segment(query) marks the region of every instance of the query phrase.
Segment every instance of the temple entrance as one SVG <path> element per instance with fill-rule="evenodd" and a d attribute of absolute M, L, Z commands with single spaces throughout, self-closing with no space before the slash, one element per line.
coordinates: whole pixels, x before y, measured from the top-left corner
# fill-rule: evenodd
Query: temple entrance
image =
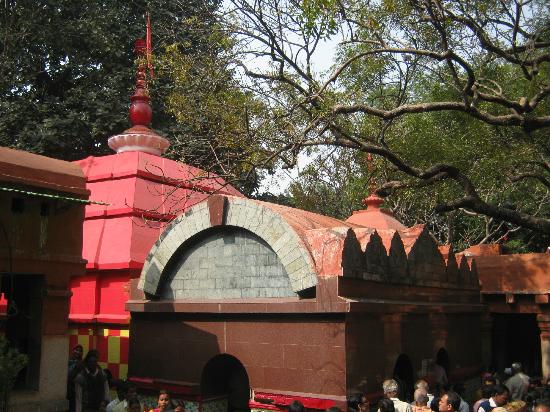
<path fill-rule="evenodd" d="M 414 389 L 414 371 L 409 357 L 405 354 L 401 354 L 397 359 L 394 368 L 393 374 L 393 378 L 398 382 L 399 386 L 399 399 L 404 400 L 409 402 L 412 401 Z"/>
<path fill-rule="evenodd" d="M 525 373 L 531 376 L 540 376 L 542 371 L 541 364 L 541 355 L 540 332 L 535 314 L 493 314 L 493 321 L 492 350 L 493 357 L 491 365 L 500 371 L 510 367 L 513 362 L 521 362 Z"/>
<path fill-rule="evenodd" d="M 436 355 L 436 364 L 440 366 L 444 369 L 448 379 L 449 376 L 450 368 L 450 359 L 448 353 L 445 348 L 440 348 Z"/>
<path fill-rule="evenodd" d="M 249 411 L 249 407 L 250 389 L 248 375 L 242 363 L 236 358 L 230 355 L 222 354 L 214 357 L 208 361 L 203 370 L 201 378 L 201 391 L 203 396 L 226 396 L 228 401 L 228 412 L 245 412 Z"/>

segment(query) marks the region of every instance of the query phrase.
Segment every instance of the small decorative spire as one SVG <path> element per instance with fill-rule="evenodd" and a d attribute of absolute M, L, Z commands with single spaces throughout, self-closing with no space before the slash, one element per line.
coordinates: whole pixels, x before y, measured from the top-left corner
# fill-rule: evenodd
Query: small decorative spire
<path fill-rule="evenodd" d="M 366 209 L 358 210 L 353 212 L 352 216 L 348 217 L 347 222 L 361 226 L 378 230 L 384 230 L 388 229 L 395 230 L 401 230 L 407 228 L 401 223 L 395 219 L 390 211 L 381 208 L 381 206 L 384 202 L 384 199 L 376 195 L 377 186 L 374 177 L 374 163 L 370 152 L 367 156 L 367 164 L 370 176 L 368 185 L 369 191 L 369 196 L 363 199 L 362 202 L 366 207 Z"/>
<path fill-rule="evenodd" d="M 363 199 L 362 202 L 367 208 L 369 210 L 375 209 L 379 209 L 382 204 L 384 203 L 384 199 L 376 195 L 377 186 L 373 176 L 374 172 L 374 164 L 372 154 L 368 152 L 367 157 L 367 165 L 369 173 L 370 174 L 368 188 L 369 186 L 369 196 Z"/>
<path fill-rule="evenodd" d="M 152 120 L 152 109 L 150 105 L 150 96 L 147 88 L 146 75 L 146 63 L 145 59 L 147 54 L 146 47 L 146 41 L 143 39 L 137 39 L 134 44 L 134 51 L 136 54 L 138 62 L 138 67 L 136 77 L 136 87 L 134 92 L 130 99 L 131 103 L 129 111 L 130 120 L 133 126 L 149 126 Z"/>
<path fill-rule="evenodd" d="M 148 127 L 151 124 L 153 112 L 150 104 L 150 98 L 147 86 L 147 67 L 152 77 L 153 73 L 151 59 L 151 29 L 149 16 L 147 13 L 146 34 L 146 39 L 139 39 L 134 42 L 134 51 L 137 57 L 138 65 L 136 76 L 136 84 L 134 93 L 130 98 L 131 102 L 129 110 L 129 116 L 132 126 L 131 128 L 118 135 L 113 136 L 108 139 L 108 143 L 109 147 L 118 153 L 133 151 L 145 152 L 159 156 L 166 151 L 169 146 L 168 140 L 160 136 Z"/>

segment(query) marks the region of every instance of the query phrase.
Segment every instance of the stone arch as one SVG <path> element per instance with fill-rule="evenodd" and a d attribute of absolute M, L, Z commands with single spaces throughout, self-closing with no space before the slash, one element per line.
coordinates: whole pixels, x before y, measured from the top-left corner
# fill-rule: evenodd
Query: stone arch
<path fill-rule="evenodd" d="M 143 267 L 138 287 L 150 295 L 157 295 L 163 271 L 170 260 L 176 253 L 182 244 L 202 232 L 217 226 L 232 226 L 245 229 L 253 233 L 265 241 L 277 255 L 288 274 L 292 290 L 297 293 L 317 285 L 317 278 L 314 262 L 305 244 L 300 237 L 284 218 L 281 214 L 268 207 L 264 203 L 243 198 L 216 195 L 192 207 L 168 225 L 148 254 Z"/>

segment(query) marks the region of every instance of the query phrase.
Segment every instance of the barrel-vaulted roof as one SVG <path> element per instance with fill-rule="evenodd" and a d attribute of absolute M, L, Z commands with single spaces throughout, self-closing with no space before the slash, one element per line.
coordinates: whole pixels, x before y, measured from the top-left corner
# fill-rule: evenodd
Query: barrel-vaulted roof
<path fill-rule="evenodd" d="M 294 208 L 239 197 L 214 195 L 191 208 L 183 215 L 175 219 L 166 229 L 150 251 L 143 268 L 139 287 L 150 295 L 157 295 L 164 269 L 181 248 L 197 235 L 216 227 L 227 226 L 243 228 L 255 234 L 265 241 L 278 256 L 288 274 L 293 292 L 299 292 L 317 285 L 319 277 L 339 276 L 412 285 L 479 289 L 475 266 L 468 264 L 466 257 L 457 260 L 451 250 L 442 255 L 437 244 L 426 228 L 420 225 L 404 230 L 370 228 Z"/>

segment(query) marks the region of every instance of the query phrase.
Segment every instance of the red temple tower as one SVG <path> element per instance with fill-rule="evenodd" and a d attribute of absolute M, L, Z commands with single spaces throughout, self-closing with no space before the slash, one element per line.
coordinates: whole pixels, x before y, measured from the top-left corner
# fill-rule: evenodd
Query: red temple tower
<path fill-rule="evenodd" d="M 152 120 L 152 112 L 146 80 L 146 74 L 151 43 L 139 38 L 134 45 L 138 61 L 135 92 L 131 97 L 129 116 L 132 126 L 122 133 L 109 138 L 108 144 L 117 154 L 98 157 L 91 156 L 76 162 L 83 170 L 92 199 L 100 199 L 108 205 L 93 204 L 86 207 L 84 224 L 83 257 L 87 260 L 86 275 L 72 277 L 69 323 L 70 345 L 82 344 L 85 351 L 94 348 L 100 350 L 100 365 L 110 370 L 114 378 L 125 378 L 127 371 L 129 328 L 130 314 L 124 307 L 128 297 L 128 281 L 139 276 L 147 254 L 169 221 L 213 193 L 242 196 L 238 191 L 217 176 L 187 165 L 161 157 L 169 146 L 169 142 L 149 127 Z"/>

